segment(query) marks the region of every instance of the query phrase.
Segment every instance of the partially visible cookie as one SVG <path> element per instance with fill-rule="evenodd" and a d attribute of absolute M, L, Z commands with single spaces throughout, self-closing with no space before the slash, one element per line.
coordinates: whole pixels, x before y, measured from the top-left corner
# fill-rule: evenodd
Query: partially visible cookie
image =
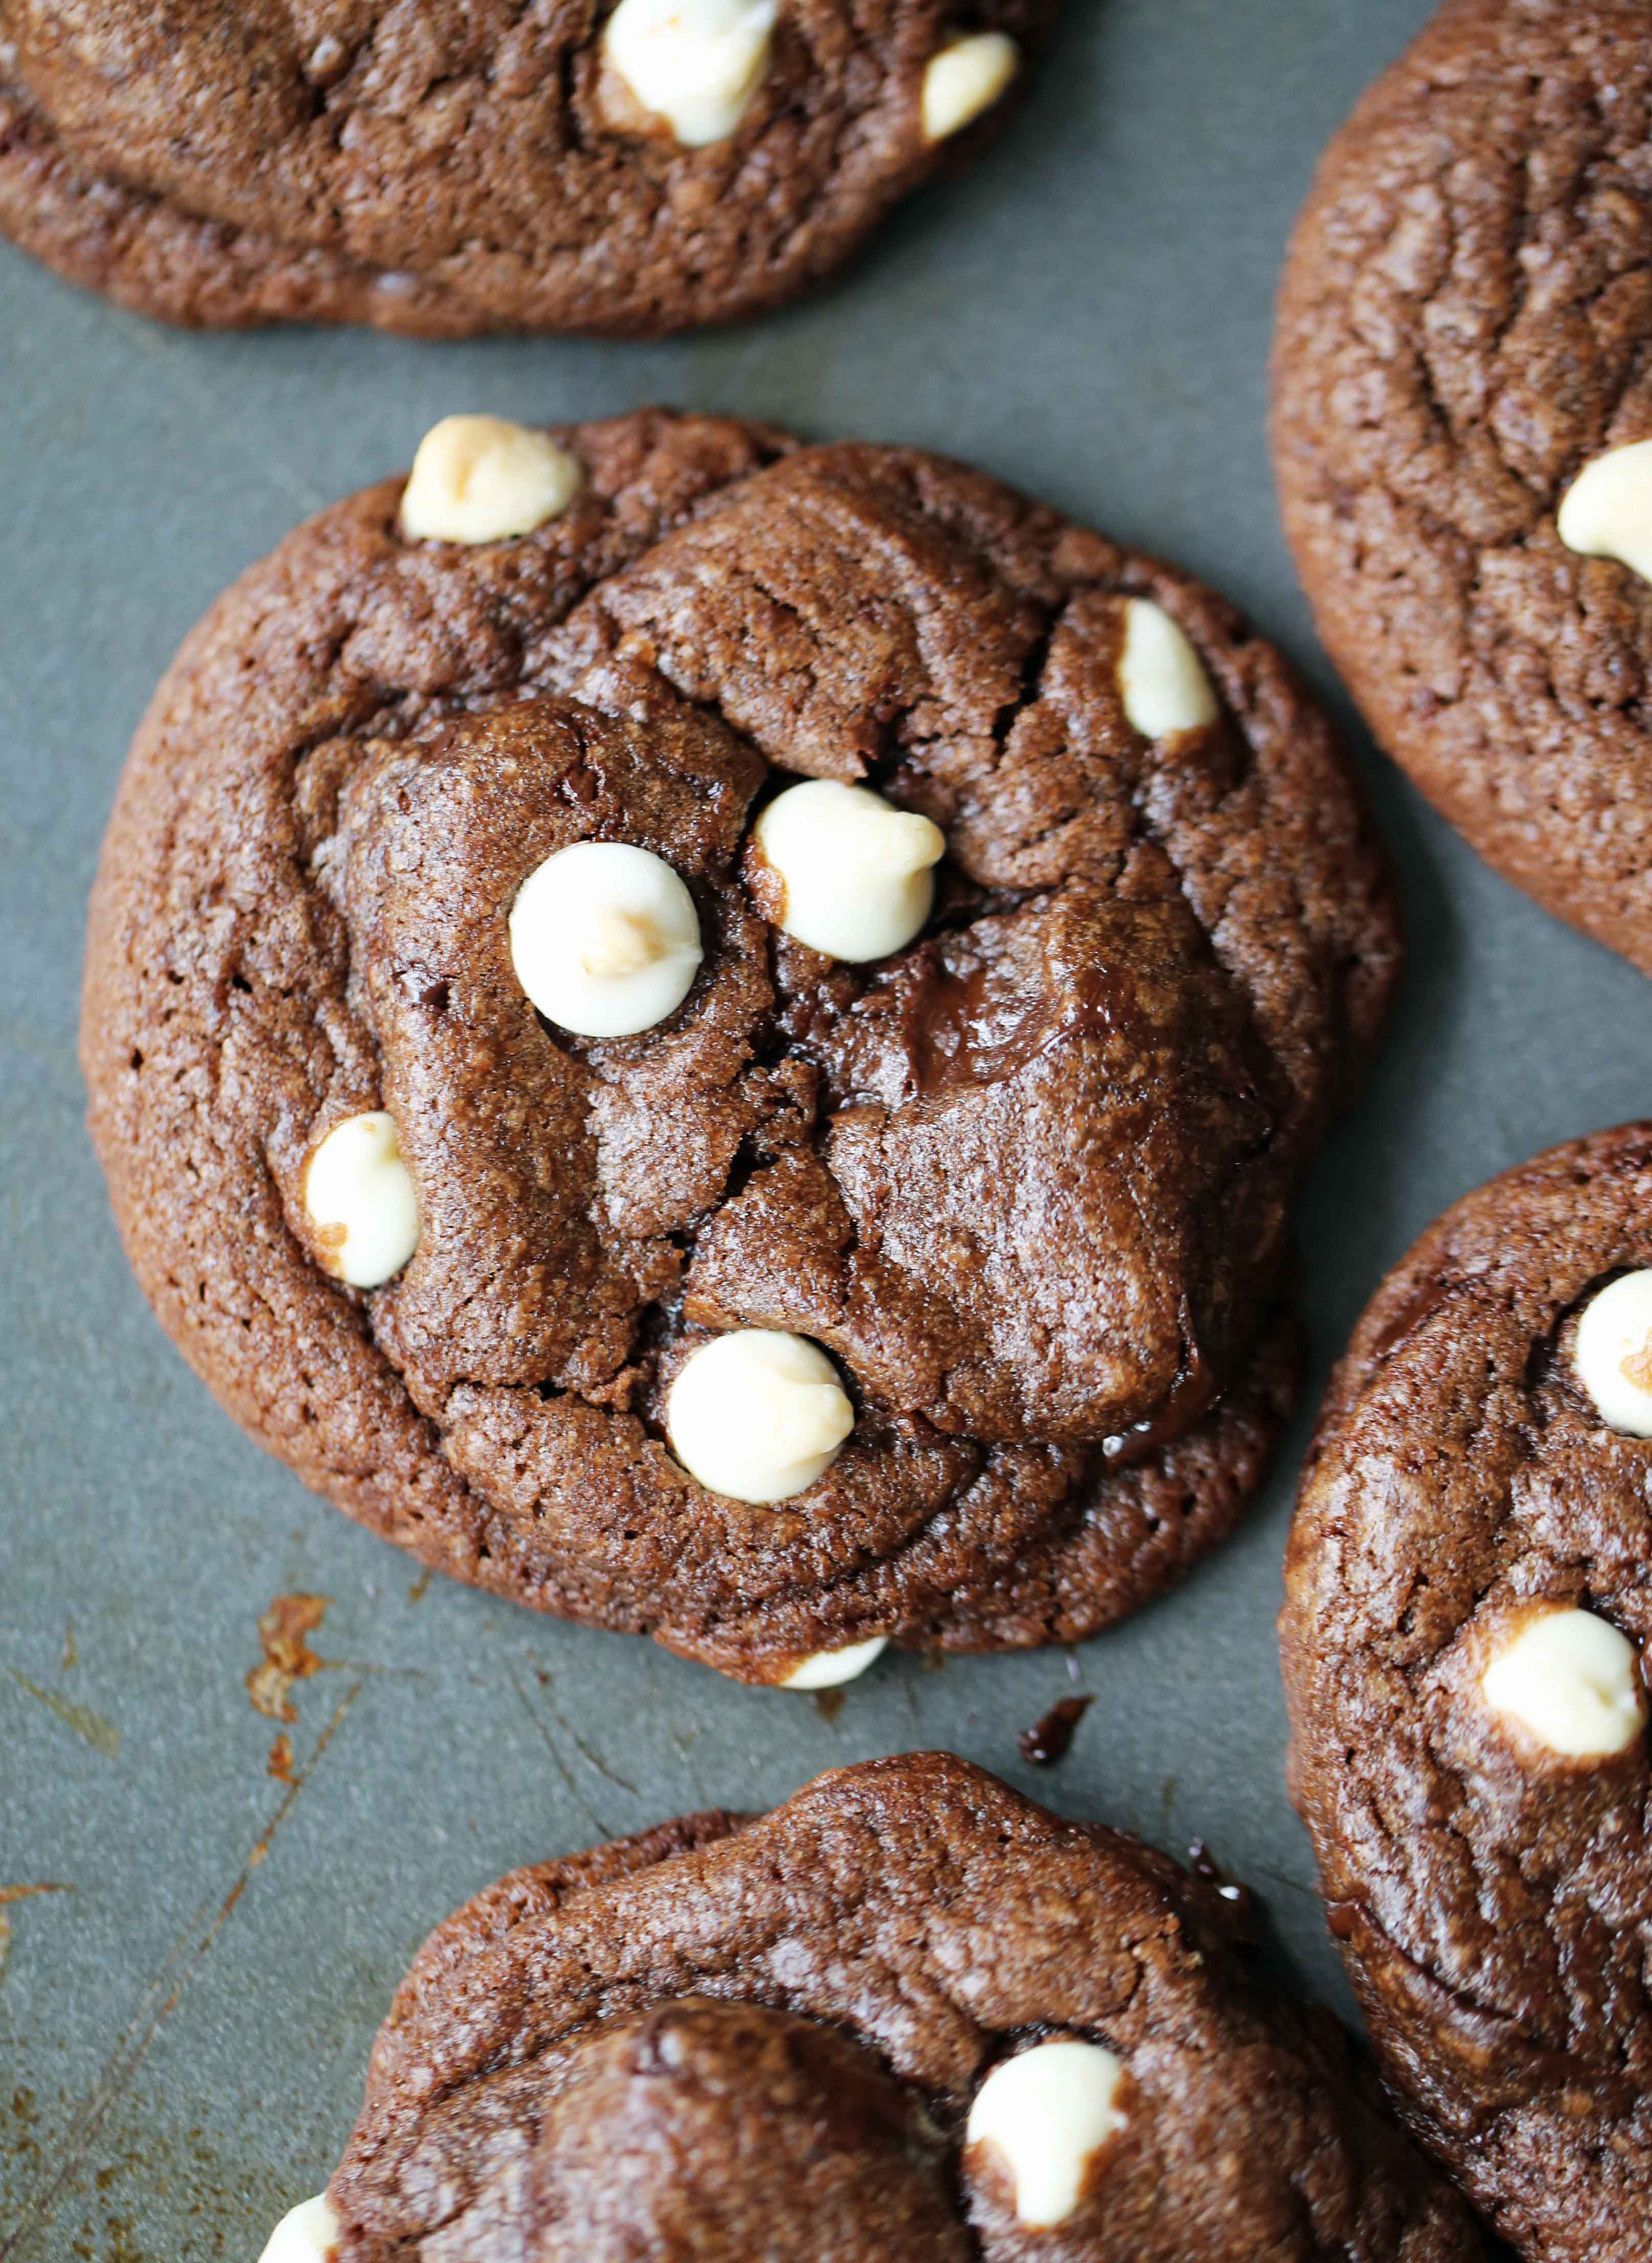
<path fill-rule="evenodd" d="M 1646 1657 L 1652 1637 L 1652 1125 L 1640 1123 L 1554 1150 L 1464 1199 L 1426 1233 L 1373 1299 L 1333 1383 L 1302 1491 L 1289 1558 L 1282 1644 L 1293 1728 L 1293 1791 L 1318 1853 L 1322 1889 L 1385 2071 L 1410 2122 L 1521 2253 L 1546 2263 L 1639 2263 L 1652 2249 L 1652 2021 L 1645 1985 L 1652 1887 Z"/>
<path fill-rule="evenodd" d="M 648 413 L 552 435 L 456 418 L 426 438 L 413 472 L 322 514 L 241 581 L 186 643 L 138 735 L 107 838 L 89 937 L 83 1040 L 93 1132 L 133 1265 L 175 1340 L 247 1429 L 346 1509 L 438 1566 L 547 1611 L 639 1632 L 755 1682 L 844 1676 L 887 1643 L 986 1649 L 1081 1638 L 1163 1590 L 1233 1526 L 1257 1489 L 1296 1388 L 1290 1218 L 1297 1184 L 1376 1045 L 1399 955 L 1388 878 L 1328 726 L 1283 662 L 1212 594 L 957 465 L 906 450 L 793 445 L 749 426 Z"/>
<path fill-rule="evenodd" d="M 1652 11 L 1643 0 L 1452 0 L 1415 46 L 1366 95 L 1327 154 L 1295 235 L 1281 294 L 1275 356 L 1273 442 L 1286 527 L 1325 644 L 1387 750 L 1489 862 L 1550 910 L 1652 972 Z"/>
<path fill-rule="evenodd" d="M 839 266 L 901 196 L 993 133 L 1055 13 L 1058 0 L 563 0 L 552 7 L 484 0 L 457 9 L 195 1 L 159 11 L 140 0 L 0 0 L 0 231 L 76 281 L 171 322 L 213 327 L 285 320 L 358 322 L 430 336 L 517 328 L 658 335 L 772 307 Z"/>
<path fill-rule="evenodd" d="M 585 1855 L 513 1873 L 434 1932 L 400 1989 L 373 2050 L 363 2114 L 326 2194 L 287 2219 L 265 2263 L 385 2263 L 414 2252 L 433 2263 L 615 2263 L 648 2254 L 710 2263 L 769 2255 L 793 2263 L 961 2263 L 1053 2256 L 1089 2263 L 1472 2263 L 1481 2251 L 1465 2209 L 1373 2108 L 1337 2022 L 1264 1993 L 1243 1965 L 1229 1903 L 1125 1834 L 1061 1822 L 975 1768 L 935 1753 L 873 1762 L 825 1775 L 765 1817 L 698 1816 Z"/>

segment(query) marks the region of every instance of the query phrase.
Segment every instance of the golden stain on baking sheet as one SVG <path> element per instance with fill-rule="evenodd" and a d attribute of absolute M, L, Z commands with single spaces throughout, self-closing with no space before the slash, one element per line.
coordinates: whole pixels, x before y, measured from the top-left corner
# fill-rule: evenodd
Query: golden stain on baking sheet
<path fill-rule="evenodd" d="M 101 2164 L 67 2200 L 53 2228 L 60 2236 L 48 2253 L 83 2263 L 203 2263 L 210 2257 L 220 2263 L 256 2252 L 257 2242 L 239 2245 L 230 2227 L 265 2223 L 278 2210 L 264 2172 L 219 2150 L 217 2138 L 196 2122 L 185 2129 L 163 2100 L 145 2096 L 124 2100 L 99 2134 L 97 2153 Z M 157 2212 L 176 2217 L 171 2243 L 156 2245 L 147 2223 Z M 44 2256 L 49 2251 L 35 2246 L 31 2256 Z"/>
<path fill-rule="evenodd" d="M 106 1759 L 118 1758 L 121 1748 L 121 1733 L 117 1726 L 91 1709 L 76 1703 L 40 1685 L 14 1667 L 8 1669 L 18 1684 Z"/>
<path fill-rule="evenodd" d="M 273 1780 L 289 1785 L 293 1782 L 293 1752 L 291 1739 L 286 1731 L 278 1733 L 272 1743 L 266 1765 L 266 1773 Z"/>
<path fill-rule="evenodd" d="M 357 1679 L 347 1687 L 252 1847 L 214 1916 L 203 1927 L 199 1910 L 191 1916 L 156 1971 L 129 2024 L 118 2038 L 98 2074 L 70 2115 L 50 2155 L 33 2135 L 36 2116 L 32 2094 L 18 2093 L 13 2100 L 14 2120 L 24 2120 L 9 2152 L 4 2098 L 0 2096 L 0 2167 L 14 2154 L 33 2180 L 18 2215 L 7 2228 L 0 2259 L 45 2254 L 37 2241 L 51 2228 L 70 2196 L 83 2189 L 93 2155 L 106 2152 L 113 2115 L 127 2111 L 139 2094 L 138 2080 L 151 2051 L 232 1919 L 237 1905 L 359 1698 L 364 1683 Z M 255 2214 L 264 2219 L 275 2212 L 260 2177 Z M 103 2263 L 122 2263 L 120 2249 L 103 2249 Z M 90 2258 L 93 2251 L 90 2238 L 73 2250 Z M 234 2252 L 214 2236 L 212 2252 Z M 138 2263 L 135 2251 L 128 2250 L 123 2263 Z M 145 2250 L 153 2263 L 160 2263 L 159 2252 Z M 27 2116 L 23 2118 L 18 2100 L 27 2100 Z"/>
<path fill-rule="evenodd" d="M 10 1906 L 35 1897 L 74 1892 L 75 1889 L 71 1884 L 55 1882 L 0 1886 L 0 1977 L 4 1977 L 12 1942 L 11 1922 L 7 1913 Z"/>
<path fill-rule="evenodd" d="M 299 1716 L 290 1695 L 295 1683 L 321 1671 L 331 1662 L 319 1658 L 309 1646 L 308 1638 L 322 1623 L 330 1599 L 321 1595 L 300 1593 L 278 1596 L 257 1623 L 264 1658 L 245 1677 L 245 1684 L 253 1709 L 266 1718 L 286 1724 L 296 1724 Z"/>

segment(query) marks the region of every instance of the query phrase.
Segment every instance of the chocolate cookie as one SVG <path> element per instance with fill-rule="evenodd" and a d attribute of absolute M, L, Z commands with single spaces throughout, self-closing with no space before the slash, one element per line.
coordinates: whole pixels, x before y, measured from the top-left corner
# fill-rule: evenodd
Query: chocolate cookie
<path fill-rule="evenodd" d="M 466 7 L 378 8 L 353 0 L 182 0 L 161 11 L 140 0 L 0 0 L 0 230 L 75 281 L 172 322 L 217 327 L 287 319 L 355 322 L 430 336 L 517 328 L 656 335 L 761 309 L 793 295 L 842 263 L 901 196 L 992 134 L 1059 1 L 829 0 L 469 0 Z"/>
<path fill-rule="evenodd" d="M 1282 290 L 1275 364 L 1274 445 L 1286 527 L 1327 647 L 1385 748 L 1483 856 L 1547 907 L 1652 972 L 1652 755 L 1648 703 L 1652 680 L 1652 11 L 1645 0 L 1453 0 L 1411 50 L 1366 97 L 1327 155 L 1296 235 Z"/>
<path fill-rule="evenodd" d="M 1243 1966 L 1229 1901 L 1122 1833 L 1061 1822 L 963 1761 L 931 1753 L 830 1773 L 761 1819 L 704 1814 L 572 1859 L 514 1872 L 432 1934 L 401 1987 L 373 2052 L 363 2115 L 326 2193 L 283 2223 L 265 2263 L 384 2263 L 407 2254 L 493 2263 L 785 2257 L 788 2263 L 963 2263 L 1046 2254 L 1098 2263 L 1470 2263 L 1481 2252 L 1466 2210 L 1373 2110 L 1337 2023 L 1264 1994 Z"/>
<path fill-rule="evenodd" d="M 1652 2251 L 1652 2028 L 1643 1975 L 1652 1891 L 1645 1657 L 1652 1616 L 1652 1126 L 1643 1123 L 1556 1149 L 1465 1199 L 1432 1226 L 1377 1292 L 1333 1384 L 1302 1493 L 1290 1555 L 1283 1632 L 1295 1798 L 1315 1844 L 1330 1913 L 1386 2071 L 1411 2122 L 1521 2252 L 1548 2263 L 1636 2263 Z"/>
<path fill-rule="evenodd" d="M 884 1643 L 986 1649 L 1078 1638 L 1156 1593 L 1232 1526 L 1256 1489 L 1296 1387 L 1288 1213 L 1302 1171 L 1375 1044 L 1398 955 L 1388 886 L 1328 727 L 1283 662 L 1210 594 L 955 464 L 870 445 L 801 449 L 757 428 L 650 413 L 549 437 L 477 418 L 438 426 L 413 471 L 322 514 L 243 578 L 188 640 L 138 734 L 109 834 L 92 910 L 83 1038 L 93 1131 L 132 1262 L 169 1331 L 239 1421 L 343 1507 L 434 1565 L 547 1610 L 640 1632 L 751 1681 L 843 1678 Z"/>

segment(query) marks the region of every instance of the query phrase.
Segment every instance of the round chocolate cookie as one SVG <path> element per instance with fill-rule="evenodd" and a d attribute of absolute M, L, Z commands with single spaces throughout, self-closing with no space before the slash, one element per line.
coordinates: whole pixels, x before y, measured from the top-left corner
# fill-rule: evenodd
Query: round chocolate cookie
<path fill-rule="evenodd" d="M 1386 749 L 1489 861 L 1549 909 L 1652 972 L 1652 11 L 1644 0 L 1453 0 L 1409 52 L 1365 98 L 1326 156 L 1295 236 L 1281 294 L 1275 362 L 1274 448 L 1286 527 L 1327 647 Z"/>
<path fill-rule="evenodd" d="M 94 1136 L 138 1277 L 187 1357 L 248 1430 L 354 1515 L 438 1567 L 549 1611 L 641 1632 L 751 1681 L 844 1678 L 884 1642 L 982 1649 L 1082 1638 L 1157 1592 L 1233 1525 L 1254 1492 L 1294 1396 L 1289 1209 L 1303 1169 L 1375 1043 L 1398 957 L 1388 882 L 1328 727 L 1283 662 L 1210 594 L 953 463 L 872 445 L 803 449 L 750 426 L 646 413 L 550 437 L 475 418 L 438 425 L 412 472 L 322 514 L 242 579 L 185 643 L 137 736 L 110 828 L 92 909 L 83 1038 Z"/>
<path fill-rule="evenodd" d="M 1645 1654 L 1652 1627 L 1652 1126 L 1642 1123 L 1556 1149 L 1465 1199 L 1430 1229 L 1377 1292 L 1334 1381 L 1304 1483 L 1289 1560 L 1282 1641 L 1293 1727 L 1293 1792 L 1316 1847 L 1323 1890 L 1386 2073 L 1414 2126 L 1521 2252 L 1548 2263 L 1636 2263 L 1652 2251 L 1652 2027 L 1644 1976 L 1652 1895 Z"/>
<path fill-rule="evenodd" d="M 284 319 L 356 322 L 431 336 L 524 328 L 655 335 L 753 312 L 792 296 L 841 264 L 901 196 L 993 134 L 1059 0 L 471 0 L 463 7 L 366 7 L 342 0 L 181 0 L 162 11 L 135 0 L 0 0 L 0 230 L 71 278 L 148 313 L 192 325 L 240 325 Z"/>
<path fill-rule="evenodd" d="M 383 2263 L 409 2255 L 484 2263 L 614 2263 L 631 2258 L 1002 2263 L 1042 2254 L 1090 2263 L 1472 2263 L 1482 2251 L 1463 2206 L 1381 2118 L 1336 2021 L 1264 1993 L 1246 1968 L 1232 1902 L 1125 1834 L 1060 1821 L 975 1767 L 936 1753 L 874 1761 L 825 1775 L 763 1818 L 703 1814 L 581 1856 L 512 1873 L 435 1931 L 402 1985 L 373 2051 L 364 2112 L 327 2192 L 285 2220 L 265 2263 Z"/>

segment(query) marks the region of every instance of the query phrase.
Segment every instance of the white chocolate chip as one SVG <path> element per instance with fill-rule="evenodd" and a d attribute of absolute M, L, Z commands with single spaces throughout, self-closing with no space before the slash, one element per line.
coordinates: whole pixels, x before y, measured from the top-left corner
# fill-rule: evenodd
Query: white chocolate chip
<path fill-rule="evenodd" d="M 426 434 L 419 447 L 401 502 L 401 531 L 409 538 L 481 546 L 526 534 L 565 511 L 583 482 L 579 461 L 545 434 L 492 416 L 459 415 L 444 418 Z"/>
<path fill-rule="evenodd" d="M 860 1676 L 877 1660 L 888 1645 L 888 1637 L 878 1636 L 859 1644 L 805 1657 L 778 1686 L 796 1690 L 818 1690 L 839 1686 Z"/>
<path fill-rule="evenodd" d="M 896 809 L 874 792 L 830 781 L 811 781 L 786 789 L 764 808 L 753 830 L 757 849 L 780 886 L 778 925 L 808 947 L 851 963 L 876 959 L 904 946 L 920 931 L 933 905 L 932 868 L 946 852 L 946 836 L 930 819 Z"/>
<path fill-rule="evenodd" d="M 965 2144 L 989 2146 L 1014 2187 L 1016 2216 L 1027 2226 L 1041 2229 L 1061 2223 L 1077 2206 L 1091 2158 L 1127 2124 L 1119 2101 L 1127 2079 L 1122 2063 L 1103 2046 L 1069 2038 L 1043 2043 L 996 2065 L 981 2086 L 968 2116 Z"/>
<path fill-rule="evenodd" d="M 511 946 L 517 976 L 532 1003 L 548 1019 L 578 1035 L 604 1038 L 634 1034 L 656 1025 L 674 1012 L 692 987 L 703 954 L 699 920 L 689 890 L 671 866 L 650 852 L 626 843 L 586 842 L 575 844 L 547 857 L 522 884 L 510 914 Z"/>
<path fill-rule="evenodd" d="M 714 144 L 732 134 L 767 73 L 779 0 L 621 0 L 608 22 L 605 38 L 605 60 L 644 111 L 666 120 L 677 144 L 692 148 Z"/>
<path fill-rule="evenodd" d="M 305 2201 L 288 2213 L 277 2225 L 260 2257 L 260 2263 L 331 2263 L 341 2227 L 337 2216 L 324 2194 Z"/>
<path fill-rule="evenodd" d="M 1575 553 L 1616 559 L 1643 578 L 1652 581 L 1652 439 L 1614 449 L 1591 461 L 1571 486 L 1560 504 L 1557 526 L 1561 541 Z"/>
<path fill-rule="evenodd" d="M 927 67 L 922 89 L 922 120 L 925 140 L 932 144 L 960 132 L 999 100 L 1020 70 L 1021 56 L 1016 42 L 1003 33 L 983 33 L 960 38 L 937 52 Z"/>
<path fill-rule="evenodd" d="M 1161 607 L 1148 600 L 1132 598 L 1127 602 L 1125 635 L 1119 668 L 1119 681 L 1127 718 L 1137 731 L 1155 741 L 1215 723 L 1221 711 L 1199 656 L 1181 626 Z"/>
<path fill-rule="evenodd" d="M 1549 1607 L 1532 1614 L 1496 1651 L 1481 1678 L 1482 1694 L 1493 1712 L 1513 1719 L 1551 1752 L 1570 1760 L 1599 1760 L 1623 1753 L 1645 1732 L 1647 1707 L 1639 1653 L 1633 1644 L 1611 1623 L 1582 1609 Z"/>
<path fill-rule="evenodd" d="M 406 1265 L 417 1246 L 419 1221 L 413 1182 L 400 1153 L 394 1121 L 387 1111 L 376 1110 L 358 1114 L 337 1124 L 316 1146 L 304 1172 L 303 1204 L 329 1269 L 351 1285 L 369 1290 L 381 1285 Z"/>
<path fill-rule="evenodd" d="M 666 1426 L 672 1447 L 685 1469 L 707 1489 L 748 1504 L 771 1505 L 804 1493 L 831 1464 L 853 1428 L 854 1412 L 829 1357 L 808 1340 L 780 1330 L 747 1329 L 720 1335 L 690 1356 L 667 1395 Z"/>
<path fill-rule="evenodd" d="M 1592 1299 L 1582 1313 L 1577 1328 L 1574 1357 L 1578 1377 L 1604 1421 L 1618 1431 L 1640 1438 L 1652 1437 L 1652 1270 L 1641 1269 L 1619 1276 Z"/>

